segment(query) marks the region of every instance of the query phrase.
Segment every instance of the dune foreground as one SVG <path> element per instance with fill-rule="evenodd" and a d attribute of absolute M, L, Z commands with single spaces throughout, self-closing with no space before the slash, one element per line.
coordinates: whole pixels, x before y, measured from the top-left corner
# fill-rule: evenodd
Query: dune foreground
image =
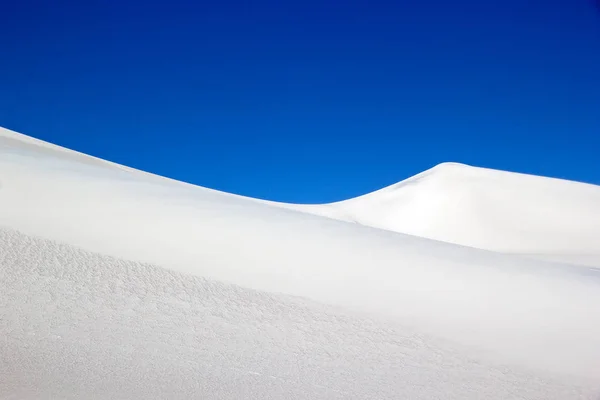
<path fill-rule="evenodd" d="M 600 399 L 600 186 L 446 163 L 382 190 L 346 201 L 320 205 L 284 204 L 237 196 L 168 179 L 91 157 L 0 128 L 0 399 L 400 399 Z"/>

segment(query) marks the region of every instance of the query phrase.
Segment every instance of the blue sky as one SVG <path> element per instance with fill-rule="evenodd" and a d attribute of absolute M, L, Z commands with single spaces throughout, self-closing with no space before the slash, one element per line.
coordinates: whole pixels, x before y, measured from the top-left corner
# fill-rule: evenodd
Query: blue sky
<path fill-rule="evenodd" d="M 270 1 L 88 1 L 80 2 L 23 0 L 3 3 L 0 18 L 0 125 L 14 130 L 116 162 L 204 186 L 255 197 L 294 202 L 326 202 L 351 197 L 388 185 L 445 161 L 559 177 L 600 184 L 600 8 L 591 0 L 524 0 Z"/>

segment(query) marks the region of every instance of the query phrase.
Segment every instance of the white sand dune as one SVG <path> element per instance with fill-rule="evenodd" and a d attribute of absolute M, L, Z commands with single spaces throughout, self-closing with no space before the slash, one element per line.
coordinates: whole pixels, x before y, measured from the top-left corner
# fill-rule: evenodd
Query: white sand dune
<path fill-rule="evenodd" d="M 597 399 L 600 395 L 600 270 L 592 267 L 600 250 L 600 187 L 445 163 L 399 184 L 344 202 L 316 206 L 273 203 L 210 190 L 124 167 L 0 129 L 0 360 L 0 399 L 241 399 L 385 399 L 400 398 L 423 399 Z"/>
<path fill-rule="evenodd" d="M 396 184 L 366 195 L 336 203 L 299 208 L 318 214 L 378 228 L 487 250 L 544 257 L 548 259 L 589 263 L 600 266 L 600 187 L 583 183 L 474 167 L 456 163 L 443 163 L 429 170 Z"/>

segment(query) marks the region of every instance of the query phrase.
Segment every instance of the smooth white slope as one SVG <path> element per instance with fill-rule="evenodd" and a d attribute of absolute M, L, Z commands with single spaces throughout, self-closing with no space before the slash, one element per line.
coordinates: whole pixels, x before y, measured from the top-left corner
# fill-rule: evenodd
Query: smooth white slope
<path fill-rule="evenodd" d="M 553 377 L 543 377 L 522 369 L 483 362 L 468 356 L 469 351 L 418 333 L 391 321 L 355 315 L 346 311 L 287 296 L 262 293 L 138 263 L 128 262 L 88 252 L 0 228 L 0 399 L 7 400 L 165 400 L 213 399 L 374 400 L 404 398 L 418 400 L 443 399 L 466 400 L 518 398 L 536 400 L 593 399 L 598 390 Z"/>
<path fill-rule="evenodd" d="M 549 264 L 442 243 L 306 214 L 262 202 L 181 183 L 119 166 L 40 142 L 9 131 L 0 131 L 0 226 L 112 256 L 156 264 L 162 267 L 262 290 L 295 295 L 361 312 L 370 312 L 425 333 L 466 346 L 488 366 L 503 363 L 516 375 L 523 376 L 525 370 L 545 381 L 575 385 L 585 390 L 595 390 L 600 370 L 600 277 L 595 270 L 572 266 Z M 46 306 L 16 308 L 10 301 L 2 311 L 7 315 L 18 314 L 21 325 L 42 328 L 45 322 L 35 322 Z M 76 257 L 69 263 L 103 271 L 106 267 L 102 262 L 91 265 Z M 71 342 L 83 341 L 91 346 L 90 336 L 69 336 Z M 78 324 L 65 310 L 64 320 L 67 327 Z M 22 288 L 29 293 L 35 293 L 37 283 Z M 543 398 L 541 389 L 525 398 Z M 111 282 L 116 283 L 109 272 L 101 272 Z M 485 367 L 486 373 L 494 375 L 493 368 Z M 20 348 L 13 340 L 6 345 Z M 115 333 L 114 340 L 118 342 L 122 334 Z M 505 383 L 499 393 L 509 390 Z M 175 329 L 177 322 L 164 329 Z M 458 377 L 448 378 L 458 384 Z M 1 329 L 11 329 L 11 323 Z"/>
<path fill-rule="evenodd" d="M 334 203 L 319 205 L 288 204 L 251 199 L 266 204 L 406 234 L 493 251 L 536 256 L 552 260 L 571 261 L 600 267 L 600 186 L 571 181 L 475 167 L 454 163 L 443 163 L 429 170 L 383 189 L 351 199 Z M 21 148 L 24 143 L 35 146 L 48 154 L 68 154 L 68 158 L 86 165 L 102 166 L 138 174 L 136 170 L 65 149 L 0 127 L 1 140 L 12 142 L 13 147 Z M 166 179 L 144 173 L 146 179 Z"/>
<path fill-rule="evenodd" d="M 600 186 L 550 178 L 480 168 L 454 163 L 444 163 L 404 181 L 369 194 L 337 203 L 299 208 L 318 214 L 379 228 L 488 250 L 546 257 L 552 259 L 581 262 L 600 266 Z"/>

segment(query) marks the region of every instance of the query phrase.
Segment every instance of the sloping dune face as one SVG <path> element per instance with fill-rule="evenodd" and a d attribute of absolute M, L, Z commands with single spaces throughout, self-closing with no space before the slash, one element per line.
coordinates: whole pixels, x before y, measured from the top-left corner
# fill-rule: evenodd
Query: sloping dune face
<path fill-rule="evenodd" d="M 379 228 L 477 248 L 510 253 L 544 256 L 558 260 L 579 261 L 600 265 L 600 186 L 557 179 L 479 168 L 455 163 L 444 163 L 411 178 L 367 195 L 325 206 L 313 207 L 321 214 Z"/>
<path fill-rule="evenodd" d="M 545 262 L 398 233 L 373 221 L 346 222 L 340 214 L 377 216 L 383 204 L 391 207 L 397 194 L 420 186 L 442 171 L 491 172 L 459 166 L 443 166 L 371 195 L 319 208 L 263 202 L 178 182 L 100 160 L 5 130 L 0 130 L 0 360 L 0 398 L 46 399 L 279 398 L 330 399 L 334 398 L 495 399 L 517 398 L 536 399 L 596 398 L 600 393 L 600 275 L 595 268 Z M 594 250 L 593 223 L 569 246 L 570 251 Z M 531 243 L 546 243 L 562 234 L 552 222 L 544 236 Z M 578 193 L 595 193 L 596 187 L 566 182 Z M 390 192 L 389 202 L 366 206 L 368 198 L 383 198 Z M 428 216 L 425 224 L 446 226 Z M 549 185 L 566 183 L 540 178 Z M 422 203 L 412 197 L 406 206 Z M 488 230 L 484 222 L 471 223 Z"/>

